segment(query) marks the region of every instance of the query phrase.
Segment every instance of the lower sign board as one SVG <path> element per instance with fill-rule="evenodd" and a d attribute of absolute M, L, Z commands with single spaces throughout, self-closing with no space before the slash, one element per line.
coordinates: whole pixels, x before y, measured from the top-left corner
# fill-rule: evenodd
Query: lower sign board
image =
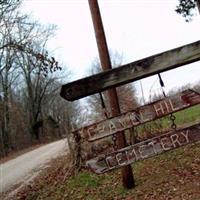
<path fill-rule="evenodd" d="M 89 141 L 94 141 L 111 135 L 116 133 L 130 128 L 136 126 L 140 125 L 165 116 L 174 112 L 176 112 L 197 104 L 200 104 L 200 95 L 198 92 L 191 90 L 186 90 L 182 92 L 172 96 L 167 97 L 157 101 L 144 106 L 142 106 L 134 110 L 109 119 L 103 120 L 94 124 L 87 126 L 75 131 L 76 132 L 78 131 L 81 137 Z"/>
<path fill-rule="evenodd" d="M 99 174 L 128 165 L 137 161 L 142 160 L 173 149 L 192 143 L 194 143 L 198 141 L 200 141 L 200 123 L 196 124 L 194 124 L 190 126 L 180 129 L 176 131 L 171 131 L 167 133 L 141 142 L 118 150 L 113 152 L 106 155 L 99 156 L 90 160 L 86 162 L 87 167 L 88 167 L 94 172 L 98 174 Z"/>

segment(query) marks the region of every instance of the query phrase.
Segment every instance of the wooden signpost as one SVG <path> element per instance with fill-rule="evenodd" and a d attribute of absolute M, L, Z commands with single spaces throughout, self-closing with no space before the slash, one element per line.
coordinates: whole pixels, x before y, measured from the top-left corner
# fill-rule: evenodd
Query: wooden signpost
<path fill-rule="evenodd" d="M 165 116 L 172 113 L 182 110 L 200 103 L 200 93 L 192 90 L 187 90 L 172 96 L 165 98 L 144 106 L 138 108 L 138 109 L 124 113 L 119 116 L 104 120 L 91 125 L 87 126 L 75 131 L 80 133 L 81 137 L 89 141 L 94 141 L 111 135 L 130 128 L 136 126 L 140 125 Z"/>
<path fill-rule="evenodd" d="M 102 21 L 99 7 L 98 2 L 98 0 L 88 0 L 89 5 L 94 28 L 97 45 L 98 49 L 101 66 L 102 70 L 105 71 L 112 69 L 112 66 L 110 58 L 107 44 Z M 111 88 L 111 89 L 107 91 L 107 95 L 109 106 L 111 111 L 110 113 L 113 118 L 121 113 L 120 109 L 119 100 L 118 100 L 116 88 Z M 135 185 L 134 177 L 132 171 L 131 165 L 127 165 L 121 169 L 122 179 L 123 186 L 126 188 L 133 188 Z M 125 136 L 123 132 L 119 133 L 116 138 L 116 142 L 118 143 L 118 146 L 122 148 L 126 146 L 126 141 Z"/>
<path fill-rule="evenodd" d="M 161 53 L 127 64 L 114 69 L 110 70 L 88 77 L 66 84 L 62 86 L 60 95 L 65 99 L 71 101 L 76 100 L 89 95 L 111 88 L 127 83 L 135 81 L 146 77 L 166 71 L 200 60 L 200 41 L 199 41 L 183 46 Z"/>
<path fill-rule="evenodd" d="M 91 142 L 115 134 L 112 139 L 117 138 L 117 144 L 119 149 L 105 155 L 101 155 L 86 162 L 86 164 L 93 172 L 100 174 L 117 168 L 122 167 L 123 185 L 127 188 L 132 188 L 134 185 L 134 180 L 130 164 L 137 161 L 192 143 L 196 142 L 200 140 L 200 124 L 196 124 L 178 130 L 174 130 L 131 146 L 124 147 L 126 144 L 125 137 L 122 131 L 157 119 L 200 103 L 200 93 L 192 90 L 187 90 L 173 96 L 167 97 L 152 103 L 122 114 L 120 112 L 117 95 L 115 87 L 157 74 L 189 64 L 200 60 L 200 40 L 192 43 L 133 62 L 114 69 L 112 69 L 109 55 L 97 0 L 89 0 L 90 7 L 100 56 L 101 65 L 104 72 L 69 83 L 62 86 L 60 94 L 66 100 L 71 101 L 79 99 L 83 97 L 107 90 L 110 104 L 111 112 L 113 117 L 82 128 L 74 132 L 77 137 Z M 170 119 L 174 122 L 172 118 Z"/>
<path fill-rule="evenodd" d="M 147 140 L 118 150 L 113 152 L 106 155 L 99 156 L 86 162 L 86 165 L 94 172 L 98 174 L 99 174 L 128 165 L 137 161 L 145 159 L 167 151 L 177 148 L 182 146 L 200 141 L 200 124 L 194 124 L 196 125 L 189 126 L 179 130 L 175 131 L 174 130 L 167 133 Z"/>

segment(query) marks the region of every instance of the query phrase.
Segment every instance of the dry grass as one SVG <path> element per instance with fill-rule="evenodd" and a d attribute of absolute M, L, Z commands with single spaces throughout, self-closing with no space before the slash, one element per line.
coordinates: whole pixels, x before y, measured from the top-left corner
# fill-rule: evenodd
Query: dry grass
<path fill-rule="evenodd" d="M 74 173 L 73 168 L 70 164 L 70 158 L 66 156 L 58 158 L 52 161 L 50 166 L 38 177 L 34 181 L 25 187 L 16 195 L 14 199 L 19 200 L 200 200 L 200 142 L 195 144 L 194 144 L 171 151 L 133 164 L 132 166 L 136 182 L 136 188 L 129 190 L 124 189 L 121 184 L 121 176 L 120 169 L 112 172 L 101 175 L 97 175 L 84 170 L 78 173 Z M 200 106 L 196 106 L 191 109 L 183 111 L 176 114 L 179 125 L 180 124 L 197 120 L 199 118 L 200 110 Z"/>
<path fill-rule="evenodd" d="M 53 161 L 51 166 L 44 171 L 36 180 L 22 189 L 15 197 L 15 199 L 22 200 L 103 200 L 151 200 L 200 200 L 200 154 L 199 156 L 200 149 L 200 143 L 196 144 L 190 145 L 134 164 L 133 166 L 133 170 L 136 182 L 136 187 L 131 190 L 124 189 L 121 184 L 121 179 L 120 170 L 115 171 L 101 175 L 96 175 L 84 170 L 77 174 L 74 174 L 72 169 L 69 165 L 69 158 L 63 157 L 57 159 Z"/>

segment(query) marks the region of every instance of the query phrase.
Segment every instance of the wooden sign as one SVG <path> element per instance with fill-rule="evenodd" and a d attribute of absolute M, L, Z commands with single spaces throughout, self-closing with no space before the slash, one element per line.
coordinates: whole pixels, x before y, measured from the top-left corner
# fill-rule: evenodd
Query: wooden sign
<path fill-rule="evenodd" d="M 65 99 L 71 101 L 76 100 L 89 95 L 94 94 L 101 91 L 127 83 L 135 81 L 146 77 L 166 71 L 200 60 L 200 41 L 198 41 L 193 43 L 161 53 L 139 60 L 119 67 L 114 69 L 110 70 L 88 77 L 72 82 L 62 86 L 60 95 Z"/>
<path fill-rule="evenodd" d="M 137 108 L 136 110 L 130 111 L 119 116 L 98 122 L 94 124 L 87 126 L 75 131 L 76 132 L 78 131 L 81 137 L 89 141 L 94 141 L 111 135 L 116 133 L 130 128 L 136 126 L 140 125 L 165 116 L 171 113 L 176 112 L 197 104 L 200 104 L 200 95 L 198 92 L 191 90 L 187 90 L 173 96 L 165 98 L 144 106 Z"/>
<path fill-rule="evenodd" d="M 110 171 L 111 170 L 119 168 L 123 166 L 128 165 L 137 161 L 145 159 L 156 155 L 176 148 L 192 143 L 196 142 L 200 140 L 200 124 L 195 124 L 195 125 L 181 129 L 177 131 L 172 131 L 167 133 L 139 143 L 137 144 L 126 147 L 114 152 L 107 155 L 105 155 L 99 156 L 86 162 L 87 167 L 88 167 L 94 172 L 98 174 L 99 174 Z"/>

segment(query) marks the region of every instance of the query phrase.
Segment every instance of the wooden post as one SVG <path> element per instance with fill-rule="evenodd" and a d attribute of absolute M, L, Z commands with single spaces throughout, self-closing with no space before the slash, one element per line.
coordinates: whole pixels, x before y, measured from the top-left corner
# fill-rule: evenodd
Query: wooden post
<path fill-rule="evenodd" d="M 199 11 L 199 15 L 200 13 L 200 0 L 197 0 L 197 7 Z"/>
<path fill-rule="evenodd" d="M 97 44 L 99 53 L 100 60 L 103 71 L 107 70 L 112 69 L 111 63 L 110 59 L 104 31 L 103 25 L 99 8 L 97 0 L 88 0 L 94 27 Z M 116 89 L 114 88 L 108 90 L 108 97 L 112 116 L 114 117 L 120 114 L 120 110 Z M 132 171 L 131 165 L 128 165 L 122 168 L 122 172 L 123 186 L 126 188 L 133 188 L 135 185 L 135 183 Z M 126 146 L 126 141 L 125 136 L 123 132 L 122 132 L 117 135 L 117 143 L 120 149 Z"/>

